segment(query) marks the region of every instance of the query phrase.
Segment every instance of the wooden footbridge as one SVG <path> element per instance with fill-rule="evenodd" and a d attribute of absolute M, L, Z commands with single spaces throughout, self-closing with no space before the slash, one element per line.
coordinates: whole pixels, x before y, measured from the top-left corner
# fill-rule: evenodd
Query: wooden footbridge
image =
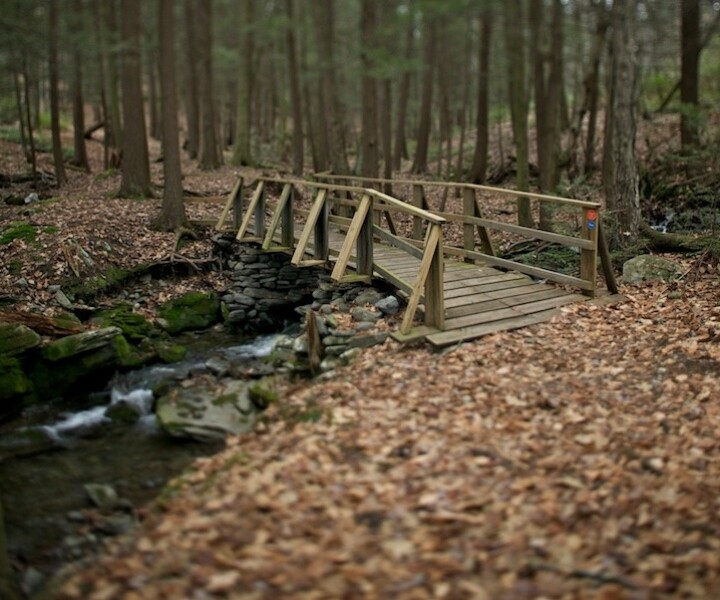
<path fill-rule="evenodd" d="M 598 203 L 463 183 L 373 179 L 319 173 L 313 181 L 261 177 L 246 188 L 240 178 L 228 198 L 216 227 L 225 231 L 232 212 L 232 229 L 239 241 L 259 243 L 265 251 L 289 253 L 295 266 L 327 266 L 336 282 L 370 282 L 373 277 L 382 277 L 398 289 L 408 302 L 404 317 L 395 338 L 402 342 L 424 338 L 436 346 L 445 346 L 498 331 L 522 327 L 549 320 L 561 305 L 588 300 L 597 294 L 597 268 L 600 261 L 609 291 L 617 293 L 602 233 Z M 572 276 L 498 257 L 489 232 L 573 248 L 577 252 L 579 276 Z M 565 233 L 557 233 L 513 224 L 517 195 L 536 203 L 551 203 Z M 444 193 L 441 210 L 430 209 L 424 191 L 434 185 Z M 483 198 L 507 199 L 495 218 L 484 217 Z M 407 190 L 408 201 L 377 189 L 391 186 Z"/>

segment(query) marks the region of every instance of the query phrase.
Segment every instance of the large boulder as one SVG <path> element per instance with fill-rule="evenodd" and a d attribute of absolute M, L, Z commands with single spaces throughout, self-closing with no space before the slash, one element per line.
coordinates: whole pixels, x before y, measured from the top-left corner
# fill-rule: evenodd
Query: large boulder
<path fill-rule="evenodd" d="M 35 331 L 22 324 L 0 322 L 0 356 L 17 356 L 39 345 L 41 337 Z"/>
<path fill-rule="evenodd" d="M 654 255 L 640 255 L 625 262 L 623 266 L 623 281 L 626 283 L 638 283 L 644 281 L 663 281 L 667 282 L 675 280 L 681 275 L 683 271 L 681 266 L 674 262 Z"/>
<path fill-rule="evenodd" d="M 119 364 L 120 349 L 124 340 L 118 327 L 109 327 L 101 329 L 88 331 L 54 340 L 41 349 L 42 360 L 34 361 L 30 366 L 30 377 L 34 383 L 38 396 L 42 398 L 62 395 L 67 390 L 87 383 L 97 387 L 98 383 L 105 384 L 102 380 L 111 375 Z"/>
<path fill-rule="evenodd" d="M 205 329 L 217 323 L 220 318 L 220 304 L 219 297 L 214 293 L 190 292 L 181 297 L 167 302 L 160 307 L 158 323 L 170 334 L 174 335 L 184 331 Z"/>
<path fill-rule="evenodd" d="M 174 388 L 158 399 L 156 410 L 158 422 L 161 428 L 173 437 L 194 439 L 199 441 L 210 442 L 222 441 L 228 436 L 252 431 L 257 419 L 258 409 L 251 399 L 246 382 L 234 380 L 218 381 L 199 378 L 192 386 Z"/>
<path fill-rule="evenodd" d="M 103 327 L 109 327 L 114 326 L 120 328 L 125 338 L 131 342 L 138 343 L 150 335 L 152 331 L 152 327 L 145 317 L 139 314 L 133 312 L 131 304 L 125 303 L 121 303 L 111 308 L 102 310 L 95 315 L 91 321 Z"/>

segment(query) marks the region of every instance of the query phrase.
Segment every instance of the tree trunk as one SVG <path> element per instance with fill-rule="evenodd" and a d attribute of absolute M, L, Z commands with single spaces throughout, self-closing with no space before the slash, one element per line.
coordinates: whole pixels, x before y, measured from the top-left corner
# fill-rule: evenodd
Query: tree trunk
<path fill-rule="evenodd" d="M 509 0 L 505 5 L 504 24 L 508 62 L 509 100 L 511 112 L 514 142 L 516 153 L 516 167 L 517 171 L 516 184 L 518 190 L 526 192 L 529 188 L 528 115 L 528 104 L 525 83 L 525 70 L 524 13 L 521 0 Z M 533 223 L 530 201 L 527 197 L 519 196 L 517 200 L 518 222 L 521 226 L 532 227 Z"/>
<path fill-rule="evenodd" d="M 327 131 L 329 158 L 330 165 L 335 173 L 344 174 L 349 172 L 345 142 L 345 127 L 343 106 L 335 82 L 336 70 L 334 54 L 334 0 L 313 0 L 312 5 L 320 64 L 321 82 L 319 93 L 319 108 L 322 112 L 318 114 L 318 125 Z"/>
<path fill-rule="evenodd" d="M 195 0 L 185 0 L 184 5 L 185 29 L 185 78 L 185 106 L 187 130 L 187 154 L 192 159 L 198 158 L 200 139 L 199 114 L 198 70 L 197 61 L 197 32 L 195 20 Z"/>
<path fill-rule="evenodd" d="M 606 187 L 606 203 L 609 214 L 615 217 L 610 223 L 609 242 L 612 248 L 620 248 L 636 242 L 640 231 L 640 216 L 638 177 L 635 149 L 638 91 L 638 63 L 636 37 L 636 0 L 615 0 L 611 13 L 612 27 L 611 45 L 612 57 L 610 76 L 611 119 L 607 130 L 610 137 L 605 143 L 609 147 L 607 171 L 605 175 Z"/>
<path fill-rule="evenodd" d="M 427 164 L 431 123 L 431 115 L 433 95 L 433 85 L 436 60 L 436 26 L 434 20 L 426 16 L 423 29 L 424 39 L 423 65 L 424 69 L 422 81 L 422 89 L 420 115 L 417 138 L 417 144 L 415 156 L 411 171 L 415 173 L 423 173 L 427 171 Z"/>
<path fill-rule="evenodd" d="M 288 19 L 288 25 L 286 33 L 286 41 L 288 65 L 288 74 L 290 81 L 290 99 L 293 123 L 292 142 L 292 152 L 293 174 L 302 175 L 304 167 L 304 143 L 302 103 L 295 35 L 296 24 L 294 14 L 294 0 L 285 0 L 286 12 Z"/>
<path fill-rule="evenodd" d="M 410 93 L 410 89 L 411 75 L 410 70 L 406 68 L 403 73 L 401 81 L 396 114 L 395 144 L 393 158 L 393 166 L 395 170 L 400 170 L 402 165 L 402 159 L 407 159 L 408 157 L 406 138 L 406 124 L 407 110 Z M 413 34 L 414 30 L 412 20 L 408 26 L 406 37 L 406 49 L 405 58 L 409 61 L 413 54 Z"/>
<path fill-rule="evenodd" d="M 31 112 L 31 100 L 29 76 L 29 70 L 27 64 L 27 55 L 24 55 L 22 63 L 23 67 L 25 116 L 29 148 L 29 156 L 31 165 L 31 169 L 34 183 L 37 179 L 37 156 L 34 138 L 34 133 L 33 122 Z"/>
<path fill-rule="evenodd" d="M 60 187 L 66 183 L 66 176 L 60 132 L 59 91 L 58 39 L 59 20 L 58 9 L 58 0 L 50 0 L 49 5 L 49 77 L 52 147 L 57 186 Z"/>
<path fill-rule="evenodd" d="M 382 97 L 380 126 L 382 150 L 384 171 L 382 176 L 386 179 L 391 179 L 393 174 L 392 155 L 392 84 L 390 78 L 385 78 L 382 83 Z M 388 182 L 383 185 L 383 192 L 392 196 L 392 184 Z"/>
<path fill-rule="evenodd" d="M 98 81 L 100 108 L 100 113 L 97 120 L 102 123 L 104 131 L 103 138 L 103 169 L 107 170 L 110 166 L 110 145 L 113 129 L 109 112 L 106 89 L 107 89 L 107 78 L 105 65 L 106 59 L 106 54 L 105 43 L 106 33 L 102 28 L 103 21 L 101 11 L 101 0 L 93 0 L 92 4 L 93 18 L 95 25 L 93 29 L 94 33 L 94 39 L 96 50 L 96 65 L 98 77 Z"/>
<path fill-rule="evenodd" d="M 161 110 L 164 186 L 161 214 L 155 224 L 160 230 L 175 230 L 188 225 L 184 206 L 177 116 L 177 88 L 176 83 L 173 0 L 159 0 L 158 24 L 159 28 L 159 55 Z"/>
<path fill-rule="evenodd" d="M 85 129 L 82 64 L 82 51 L 79 37 L 83 31 L 84 21 L 84 9 L 82 0 L 75 0 L 73 18 L 75 25 L 73 48 L 73 66 L 72 89 L 74 148 L 73 164 L 88 172 L 90 171 L 84 135 Z"/>
<path fill-rule="evenodd" d="M 237 124 L 234 149 L 232 159 L 232 165 L 252 165 L 251 135 L 253 88 L 252 65 L 254 50 L 254 37 L 252 29 L 254 11 L 253 0 L 240 0 L 238 5 L 241 12 L 240 21 L 241 40 L 239 62 L 239 79 Z"/>
<path fill-rule="evenodd" d="M 120 92 L 118 82 L 120 81 L 118 60 L 119 54 L 117 48 L 120 42 L 117 9 L 118 9 L 116 0 L 111 0 L 107 2 L 101 1 L 105 11 L 105 18 L 107 34 L 111 51 L 107 53 L 108 66 L 107 79 L 107 96 L 111 127 L 108 145 L 110 149 L 110 165 L 116 167 L 120 165 L 122 148 L 122 134 L 123 130 L 122 123 Z"/>
<path fill-rule="evenodd" d="M 681 0 L 681 40 L 682 50 L 680 91 L 681 95 L 681 142 L 683 149 L 697 145 L 699 141 L 699 68 L 700 42 L 700 0 Z"/>
<path fill-rule="evenodd" d="M 149 115 L 149 132 L 151 137 L 156 140 L 161 140 L 161 119 L 159 105 L 159 98 L 156 67 L 159 63 L 157 51 L 151 47 L 146 50 L 147 74 L 147 79 L 149 95 L 148 99 Z M 148 46 L 152 46 L 154 41 L 149 33 L 147 42 Z"/>
<path fill-rule="evenodd" d="M 121 73 L 123 125 L 122 178 L 118 197 L 152 197 L 147 140 L 141 82 L 140 47 L 141 16 L 139 0 L 121 0 L 121 27 L 122 49 Z"/>
<path fill-rule="evenodd" d="M 472 181 L 480 184 L 485 183 L 488 162 L 489 126 L 489 77 L 491 50 L 492 18 L 493 14 L 491 10 L 485 10 L 481 17 L 481 34 L 479 46 L 478 67 L 478 87 L 476 125 L 476 136 L 471 177 Z"/>
<path fill-rule="evenodd" d="M 30 153 L 27 135 L 25 118 L 22 97 L 20 78 L 20 74 L 15 70 L 13 73 L 13 80 L 17 113 L 18 117 L 19 129 L 21 145 L 26 162 L 30 163 Z"/>
<path fill-rule="evenodd" d="M 195 16 L 197 27 L 197 51 L 199 67 L 200 113 L 201 130 L 199 160 L 200 170 L 214 170 L 222 165 L 222 156 L 219 150 L 214 93 L 213 94 L 212 27 L 212 0 L 198 0 L 197 9 Z"/>
<path fill-rule="evenodd" d="M 377 81 L 373 72 L 374 62 L 371 57 L 371 53 L 377 45 L 376 33 L 377 21 L 377 9 L 376 0 L 362 0 L 361 9 L 361 66 L 362 70 L 361 85 L 361 166 L 360 173 L 367 177 L 378 177 L 378 122 Z"/>

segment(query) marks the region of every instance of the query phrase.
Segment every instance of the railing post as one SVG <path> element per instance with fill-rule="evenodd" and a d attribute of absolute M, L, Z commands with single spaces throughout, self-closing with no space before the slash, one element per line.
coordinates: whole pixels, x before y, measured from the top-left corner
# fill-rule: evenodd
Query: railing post
<path fill-rule="evenodd" d="M 591 287 L 586 290 L 582 290 L 584 294 L 594 297 L 596 293 L 597 260 L 598 254 L 598 240 L 599 218 L 598 210 L 594 208 L 584 208 L 583 213 L 582 238 L 592 241 L 592 249 L 581 249 L 580 278 L 588 281 Z"/>
<path fill-rule="evenodd" d="M 442 226 L 434 224 L 429 226 L 439 229 L 439 233 L 433 254 L 432 261 L 425 284 L 425 324 L 432 327 L 442 330 L 445 325 L 444 290 L 444 266 L 442 242 Z"/>
<path fill-rule="evenodd" d="M 373 249 L 373 217 L 374 213 L 373 206 L 374 200 L 372 196 L 366 196 L 368 200 L 369 206 L 358 237 L 356 246 L 357 258 L 357 273 L 361 275 L 372 277 L 374 256 Z"/>
<path fill-rule="evenodd" d="M 244 182 L 242 177 L 239 177 L 237 192 L 233 198 L 233 204 L 232 208 L 233 212 L 233 230 L 237 231 L 240 227 L 242 220 L 242 216 L 244 205 Z"/>
<path fill-rule="evenodd" d="M 475 193 L 472 188 L 463 187 L 462 191 L 463 199 L 463 213 L 464 217 L 472 217 L 476 216 Z M 467 251 L 474 251 L 475 247 L 475 240 L 474 238 L 475 228 L 473 224 L 467 221 L 463 221 L 463 248 Z M 474 260 L 465 255 L 464 262 L 474 263 Z"/>
<path fill-rule="evenodd" d="M 423 186 L 420 184 L 413 184 L 413 195 L 412 202 L 413 206 L 423 209 L 425 204 L 426 205 Z M 423 238 L 423 222 L 421 218 L 413 215 L 413 229 L 412 238 L 419 240 Z"/>
<path fill-rule="evenodd" d="M 295 192 L 295 186 L 291 185 L 288 199 L 283 209 L 281 220 L 281 244 L 292 250 L 294 245 L 294 230 L 293 207 Z"/>
<path fill-rule="evenodd" d="M 255 236 L 262 240 L 265 235 L 265 218 L 266 200 L 264 185 L 256 204 L 254 213 L 255 219 Z"/>
<path fill-rule="evenodd" d="M 313 255 L 316 260 L 327 260 L 329 248 L 329 232 L 328 228 L 329 216 L 329 202 L 326 201 L 322 203 L 319 215 L 314 227 L 314 251 Z"/>

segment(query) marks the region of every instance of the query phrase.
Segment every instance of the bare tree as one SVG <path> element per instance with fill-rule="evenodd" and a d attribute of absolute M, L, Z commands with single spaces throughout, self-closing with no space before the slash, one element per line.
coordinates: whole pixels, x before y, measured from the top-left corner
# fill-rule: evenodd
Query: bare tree
<path fill-rule="evenodd" d="M 50 100 L 52 148 L 57 185 L 62 187 L 67 181 L 64 163 L 62 145 L 60 134 L 59 82 L 58 37 L 59 23 L 58 4 L 57 0 L 50 0 L 49 7 L 49 38 L 48 48 Z"/>
<path fill-rule="evenodd" d="M 212 0 L 198 0 L 197 9 L 195 14 L 197 27 L 197 47 L 199 67 L 199 84 L 201 133 L 199 159 L 200 169 L 209 170 L 215 169 L 222 165 L 222 157 L 218 140 L 214 94 L 213 88 L 212 31 Z"/>
<path fill-rule="evenodd" d="M 610 242 L 613 247 L 622 247 L 635 242 L 639 235 L 641 217 L 640 213 L 638 176 L 635 147 L 639 85 L 638 79 L 638 50 L 636 42 L 636 0 L 615 0 L 611 13 L 611 50 L 612 56 L 609 83 L 609 112 L 605 143 L 608 149 L 604 175 L 607 208 L 611 217 Z"/>
<path fill-rule="evenodd" d="M 159 0 L 158 22 L 160 43 L 159 56 L 161 115 L 161 134 L 163 153 L 164 190 L 161 212 L 154 225 L 160 230 L 175 230 L 187 226 L 187 219 L 184 206 L 178 129 L 174 29 L 173 0 Z"/>
<path fill-rule="evenodd" d="M 121 0 L 121 29 L 122 49 L 121 74 L 123 126 L 122 145 L 122 178 L 118 195 L 122 197 L 134 196 L 152 197 L 147 140 L 141 84 L 140 36 L 141 13 L 139 0 Z"/>
<path fill-rule="evenodd" d="M 698 117 L 699 105 L 699 58 L 701 49 L 700 30 L 700 0 L 681 0 L 681 43 L 682 47 L 681 60 L 681 81 L 680 85 L 681 99 L 681 143 L 683 148 L 697 145 L 699 140 L 699 121 Z"/>
<path fill-rule="evenodd" d="M 296 44 L 294 10 L 293 0 L 285 0 L 286 12 L 288 19 L 288 26 L 286 34 L 287 57 L 288 63 L 288 74 L 290 81 L 290 97 L 293 125 L 292 139 L 293 157 L 293 172 L 297 175 L 302 174 L 304 166 L 304 143 L 303 120 L 302 102 Z"/>
<path fill-rule="evenodd" d="M 361 62 L 362 68 L 361 117 L 362 121 L 361 132 L 361 174 L 368 177 L 378 177 L 378 103 L 377 98 L 378 94 L 376 77 L 372 72 L 374 65 L 371 54 L 377 43 L 376 29 L 377 25 L 377 7 L 376 0 L 362 0 L 361 11 Z"/>

